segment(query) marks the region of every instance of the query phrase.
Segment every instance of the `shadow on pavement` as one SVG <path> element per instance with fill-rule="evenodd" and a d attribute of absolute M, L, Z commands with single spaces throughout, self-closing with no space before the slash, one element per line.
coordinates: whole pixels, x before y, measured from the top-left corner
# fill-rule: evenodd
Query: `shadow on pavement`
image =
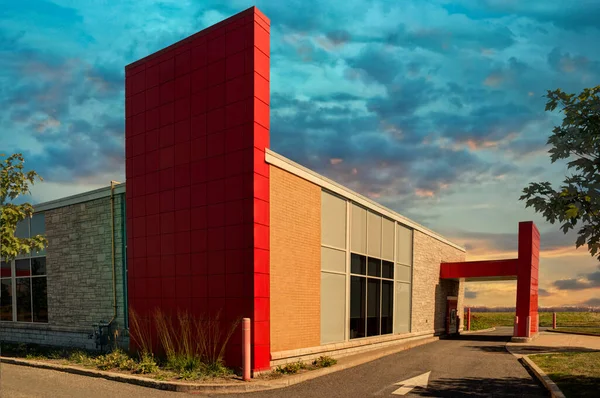
<path fill-rule="evenodd" d="M 411 393 L 418 396 L 429 397 L 546 397 L 550 396 L 546 390 L 531 379 L 519 378 L 444 378 L 430 382 L 427 389 L 418 388 L 413 390 Z"/>
<path fill-rule="evenodd" d="M 526 345 L 515 344 L 510 346 L 510 352 L 514 354 L 526 355 L 533 354 L 542 353 L 565 352 L 598 352 L 599 350 L 592 349 L 584 347 L 565 346 L 561 347 L 554 347 Z"/>
<path fill-rule="evenodd" d="M 478 341 L 501 342 L 507 342 L 511 340 L 511 336 L 503 335 L 494 335 L 480 334 L 482 335 L 474 334 L 469 334 L 465 335 L 460 335 L 454 339 L 465 341 Z"/>
<path fill-rule="evenodd" d="M 467 346 L 464 348 L 477 349 L 485 352 L 492 353 L 501 353 L 508 354 L 508 352 L 505 347 L 504 345 L 500 346 L 496 345 L 484 346 L 486 345 L 480 346 L 475 345 L 471 346 Z"/>

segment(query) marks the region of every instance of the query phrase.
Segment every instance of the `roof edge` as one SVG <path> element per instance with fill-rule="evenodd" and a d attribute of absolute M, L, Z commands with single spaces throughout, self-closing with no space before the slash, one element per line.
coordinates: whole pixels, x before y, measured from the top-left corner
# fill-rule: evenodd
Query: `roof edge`
<path fill-rule="evenodd" d="M 435 239 L 441 242 L 449 245 L 463 252 L 467 252 L 465 248 L 449 240 L 441 235 L 374 201 L 360 194 L 289 159 L 267 148 L 265 152 L 265 159 L 266 163 L 273 165 L 304 179 L 349 199 L 368 208 L 375 210 L 383 215 Z"/>

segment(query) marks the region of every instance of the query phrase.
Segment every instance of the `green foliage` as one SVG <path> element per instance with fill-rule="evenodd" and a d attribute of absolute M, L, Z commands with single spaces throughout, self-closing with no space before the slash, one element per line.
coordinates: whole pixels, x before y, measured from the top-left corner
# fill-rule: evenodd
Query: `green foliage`
<path fill-rule="evenodd" d="M 320 356 L 320 357 L 313 361 L 313 365 L 316 367 L 320 368 L 325 367 L 329 367 L 335 365 L 337 362 L 337 360 L 329 356 Z"/>
<path fill-rule="evenodd" d="M 5 155 L 0 153 L 0 245 L 0 256 L 5 259 L 10 260 L 21 254 L 26 254 L 33 250 L 38 251 L 43 250 L 47 243 L 46 239 L 40 235 L 28 238 L 18 238 L 14 235 L 16 230 L 17 224 L 28 217 L 32 217 L 34 209 L 29 203 L 25 203 L 18 205 L 12 202 L 19 197 L 30 193 L 29 186 L 34 184 L 36 179 L 43 180 L 35 171 L 24 172 L 24 159 L 22 154 L 14 154 L 4 159 Z"/>
<path fill-rule="evenodd" d="M 600 86 L 585 89 L 578 95 L 565 93 L 561 90 L 548 91 L 545 111 L 553 111 L 560 106 L 564 116 L 561 126 L 555 126 L 547 143 L 553 147 L 549 150 L 552 164 L 560 159 L 570 159 L 567 166 L 571 174 L 567 176 L 561 186 L 555 190 L 549 182 L 530 183 L 524 190 L 520 200 L 526 200 L 526 207 L 533 207 L 536 212 L 540 213 L 551 223 L 559 222 L 564 233 L 579 226 L 576 248 L 586 244 L 591 255 L 600 257 L 600 90 Z"/>
<path fill-rule="evenodd" d="M 99 356 L 95 360 L 96 365 L 98 369 L 105 370 L 117 369 L 122 370 L 135 370 L 135 362 L 123 350 L 117 349 L 107 354 Z"/>
<path fill-rule="evenodd" d="M 154 358 L 151 354 L 146 353 L 141 356 L 138 364 L 133 373 L 142 374 L 147 374 L 154 373 L 158 372 L 159 368 Z"/>
<path fill-rule="evenodd" d="M 298 362 L 290 363 L 283 365 L 278 366 L 275 370 L 275 372 L 282 374 L 294 374 L 298 373 L 301 369 L 306 369 L 306 365 L 303 362 L 299 361 Z"/>

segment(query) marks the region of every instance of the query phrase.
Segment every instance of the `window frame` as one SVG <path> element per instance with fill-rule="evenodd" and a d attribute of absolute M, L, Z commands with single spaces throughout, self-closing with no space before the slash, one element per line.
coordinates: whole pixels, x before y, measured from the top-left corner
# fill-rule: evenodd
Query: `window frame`
<path fill-rule="evenodd" d="M 38 278 L 45 278 L 46 282 L 46 311 L 48 311 L 47 277 L 48 271 L 46 262 L 44 275 L 34 275 L 32 269 L 32 259 L 42 258 L 47 262 L 47 255 L 44 249 L 41 253 L 35 252 L 31 252 L 27 254 L 18 256 L 10 261 L 0 260 L 10 264 L 11 275 L 8 277 L 2 277 L 1 280 L 10 280 L 11 292 L 12 320 L 6 320 L 0 319 L 0 323 L 15 323 L 38 324 L 49 324 L 47 312 L 45 321 L 34 321 L 34 304 L 33 279 Z M 31 317 L 31 321 L 18 320 L 17 297 L 17 280 L 29 280 L 29 293 L 30 307 L 29 312 Z M 29 274 L 25 276 L 17 276 L 16 269 L 16 262 L 27 260 L 29 264 Z M 28 236 L 31 237 L 31 222 L 32 218 L 27 219 L 27 226 Z M 44 215 L 44 213 L 35 213 L 34 216 L 39 215 Z M 45 233 L 45 217 L 44 219 L 44 235 Z"/>

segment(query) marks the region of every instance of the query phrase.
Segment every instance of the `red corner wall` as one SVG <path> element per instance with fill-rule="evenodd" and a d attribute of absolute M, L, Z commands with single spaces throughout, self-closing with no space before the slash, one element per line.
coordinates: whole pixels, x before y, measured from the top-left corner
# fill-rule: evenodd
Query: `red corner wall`
<path fill-rule="evenodd" d="M 530 332 L 532 336 L 538 332 L 538 284 L 539 262 L 540 234 L 537 228 L 533 222 L 519 222 L 518 242 L 518 267 L 516 316 L 518 317 L 518 331 L 517 336 L 527 336 L 527 318 L 530 317 L 531 324 Z"/>
<path fill-rule="evenodd" d="M 270 359 L 269 302 L 269 168 L 265 161 L 265 150 L 269 145 L 270 22 L 260 11 L 253 7 L 126 67 L 126 142 L 128 281 L 130 310 L 149 315 L 156 307 L 168 311 L 187 310 L 197 315 L 220 313 L 229 322 L 241 316 L 252 318 L 252 366 L 255 371 L 268 368 Z M 240 327 L 230 341 L 226 357 L 229 366 L 241 365 Z"/>

